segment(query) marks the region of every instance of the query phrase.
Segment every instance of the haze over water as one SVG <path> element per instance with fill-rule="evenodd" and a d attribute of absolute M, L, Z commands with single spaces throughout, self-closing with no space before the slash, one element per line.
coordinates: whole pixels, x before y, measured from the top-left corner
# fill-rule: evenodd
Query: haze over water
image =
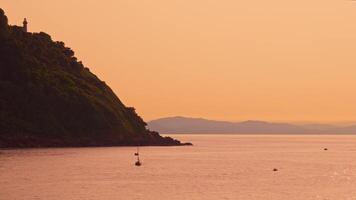
<path fill-rule="evenodd" d="M 231 199 L 254 200 L 260 199 L 287 200 L 352 200 L 356 199 L 356 136 L 321 136 L 225 135 L 174 135 L 175 138 L 193 142 L 195 146 L 173 147 L 144 147 L 140 149 L 144 166 L 134 167 L 134 147 L 35 149 L 11 150 L 0 150 L 0 200 L 54 200 L 71 199 L 75 200 L 86 199 L 94 200 L 141 199 L 149 200 L 164 199 L 178 200 L 183 199 Z M 273 172 L 273 168 L 278 168 L 277 172 Z"/>

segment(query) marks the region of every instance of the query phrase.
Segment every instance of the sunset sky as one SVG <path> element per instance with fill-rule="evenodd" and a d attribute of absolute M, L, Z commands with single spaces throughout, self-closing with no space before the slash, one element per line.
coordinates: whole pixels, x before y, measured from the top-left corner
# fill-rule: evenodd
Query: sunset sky
<path fill-rule="evenodd" d="M 140 115 L 146 120 L 179 115 L 212 119 L 237 121 L 253 119 L 258 120 L 300 122 L 331 122 L 356 121 L 356 1 L 342 0 L 300 0 L 296 1 L 276 0 L 143 0 L 60 0 L 0 0 L 0 7 L 4 9 L 11 25 L 21 25 L 23 18 L 27 17 L 29 24 L 29 31 L 36 32 L 43 31 L 52 35 L 53 39 L 63 41 L 76 52 L 76 56 L 88 67 L 111 87 L 126 105 L 135 107 Z"/>

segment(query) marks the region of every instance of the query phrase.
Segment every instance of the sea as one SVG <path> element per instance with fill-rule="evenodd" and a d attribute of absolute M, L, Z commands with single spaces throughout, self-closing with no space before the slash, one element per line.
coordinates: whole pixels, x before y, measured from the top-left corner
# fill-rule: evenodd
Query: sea
<path fill-rule="evenodd" d="M 73 148 L 6 149 L 0 150 L 0 200 L 225 200 L 356 200 L 356 136 L 346 135 L 213 135 L 206 134 L 191 135 L 172 134 L 171 136 L 185 142 L 192 142 L 194 146 L 164 147 L 140 147 L 139 152 L 142 165 L 138 167 L 134 165 L 136 159 L 134 155 L 137 147 Z"/>

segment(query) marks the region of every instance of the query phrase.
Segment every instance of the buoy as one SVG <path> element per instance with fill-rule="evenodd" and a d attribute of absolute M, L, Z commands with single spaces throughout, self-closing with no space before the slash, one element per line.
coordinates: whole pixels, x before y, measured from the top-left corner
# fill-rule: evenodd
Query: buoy
<path fill-rule="evenodd" d="M 274 168 L 273 171 L 278 171 L 278 169 L 276 168 Z"/>
<path fill-rule="evenodd" d="M 324 148 L 324 151 L 327 151 L 328 149 L 329 148 Z"/>

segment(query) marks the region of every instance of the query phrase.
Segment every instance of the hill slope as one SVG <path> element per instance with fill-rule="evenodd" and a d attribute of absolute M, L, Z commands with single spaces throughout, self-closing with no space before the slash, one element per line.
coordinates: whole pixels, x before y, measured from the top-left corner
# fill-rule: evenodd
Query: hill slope
<path fill-rule="evenodd" d="M 23 32 L 21 27 L 9 26 L 4 12 L 0 8 L 0 148 L 5 147 L 72 146 L 100 146 L 123 145 L 181 145 L 179 141 L 167 137 L 163 138 L 156 132 L 152 132 L 146 129 L 146 123 L 136 113 L 134 108 L 126 107 L 106 84 L 100 80 L 79 62 L 70 48 L 66 47 L 63 42 L 54 42 L 47 33 L 31 33 Z"/>

